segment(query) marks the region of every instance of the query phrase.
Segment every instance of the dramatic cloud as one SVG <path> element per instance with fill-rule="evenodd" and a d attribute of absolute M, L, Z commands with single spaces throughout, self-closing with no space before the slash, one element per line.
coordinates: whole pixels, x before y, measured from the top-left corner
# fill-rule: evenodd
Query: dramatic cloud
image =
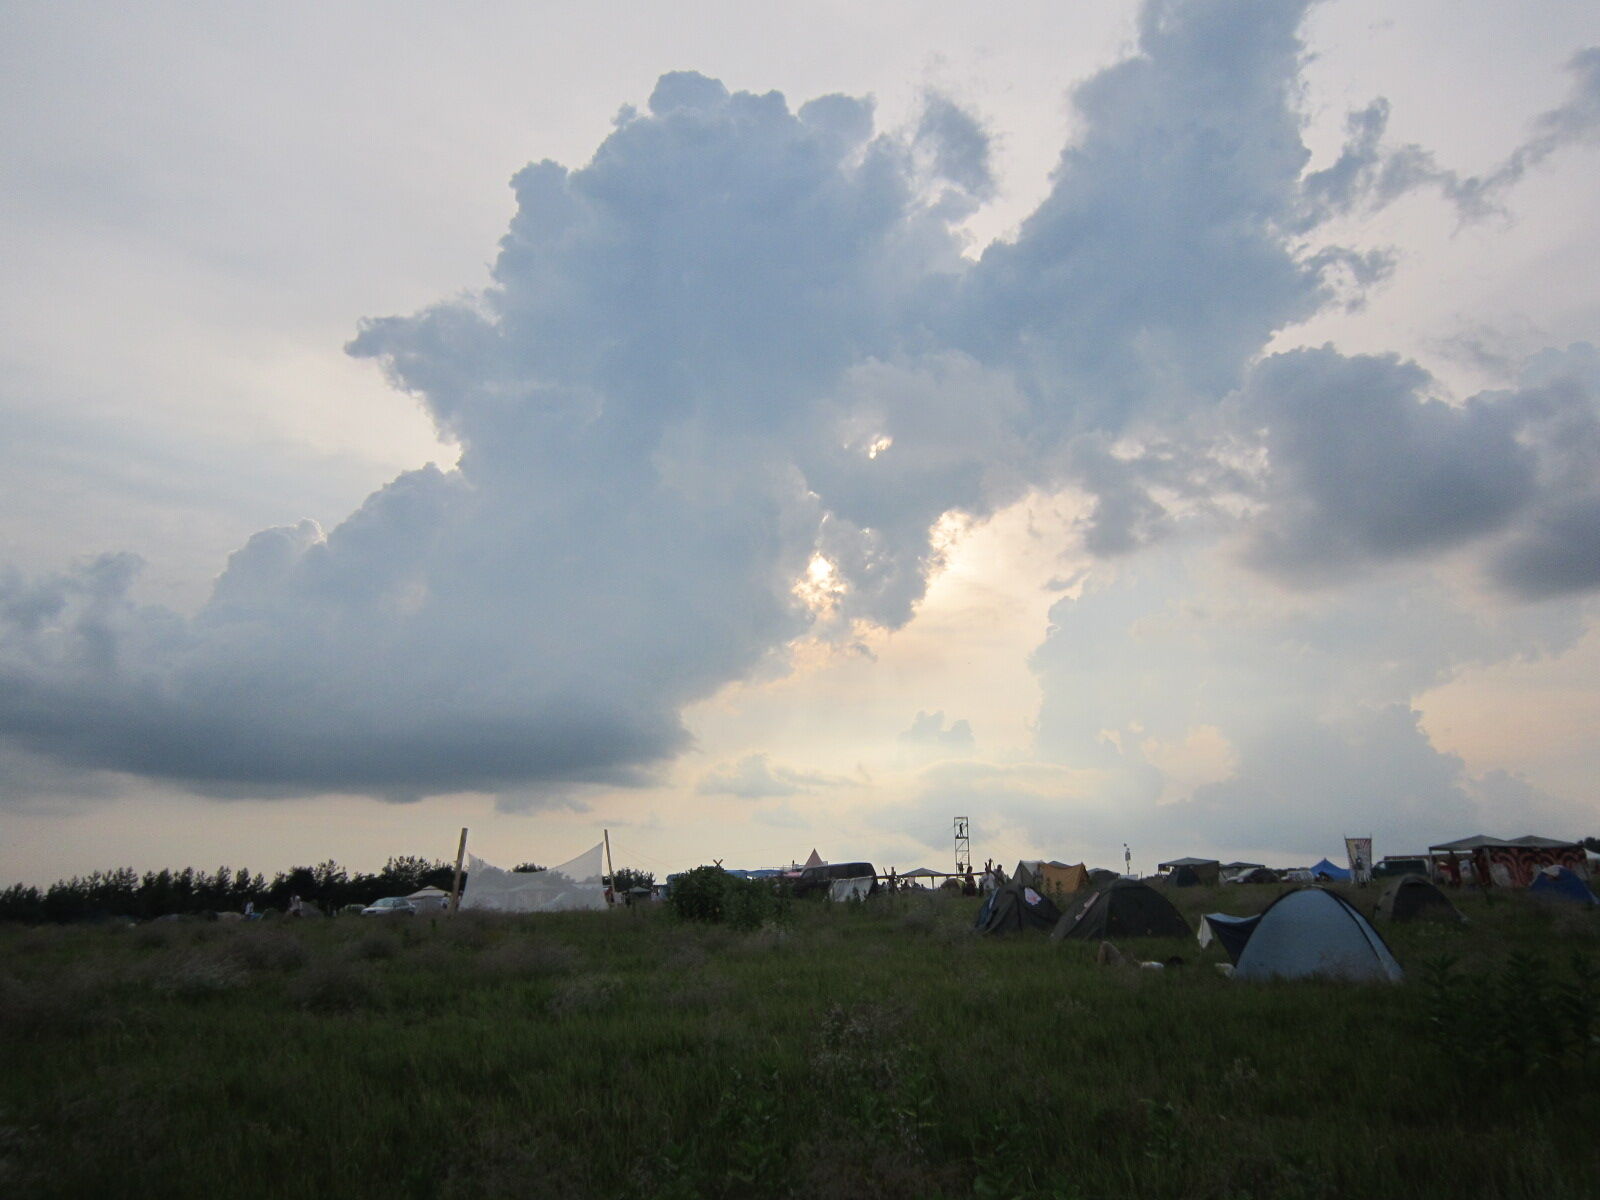
<path fill-rule="evenodd" d="M 458 466 L 405 472 L 327 532 L 310 521 L 258 533 L 231 557 L 208 602 L 192 619 L 134 602 L 135 561 L 113 555 L 51 579 L 0 578 L 0 739 L 35 757 L 179 780 L 216 793 L 350 790 L 403 799 L 444 791 L 640 781 L 690 742 L 679 714 L 728 683 L 779 667 L 795 638 L 905 624 L 942 561 L 934 531 L 952 511 L 981 519 L 1033 489 L 1079 488 L 1095 501 L 1082 530 L 1092 558 L 1158 553 L 1166 542 L 1243 535 L 1260 570 L 1321 584 L 1360 563 L 1402 564 L 1473 542 L 1506 589 L 1530 597 L 1594 587 L 1594 387 L 1576 374 L 1454 406 L 1430 396 L 1421 370 L 1396 360 L 1311 351 L 1259 359 L 1273 335 L 1383 276 L 1385 256 L 1314 243 L 1317 221 L 1393 192 L 1381 107 L 1356 119 L 1348 158 L 1309 178 L 1299 110 L 1300 0 L 1150 0 L 1140 17 L 1138 53 L 1075 89 L 1080 125 L 1043 202 L 1014 239 L 967 259 L 959 224 L 995 192 L 988 136 L 974 114 L 937 95 L 905 131 L 877 131 L 870 102 L 834 94 L 791 107 L 687 71 L 662 76 L 644 112 L 627 110 L 585 167 L 536 162 L 514 176 L 517 209 L 484 292 L 363 325 L 349 352 L 374 361 L 462 448 Z M 1099 737 L 1169 685 L 1135 670 L 1118 685 L 1124 709 L 1064 718 L 1061 691 L 1047 691 L 1044 737 L 1113 771 L 1130 794 L 1159 795 L 1162 762 L 1209 762 L 1209 737 L 1238 751 L 1236 789 L 1271 790 L 1262 761 L 1274 731 L 1209 714 L 1180 687 L 1154 749 Z M 1292 687 L 1301 724 L 1348 747 L 1375 730 L 1403 749 L 1417 738 L 1404 688 L 1319 717 L 1315 678 Z M 1596 59 L 1577 59 L 1584 85 L 1488 183 L 1451 182 L 1452 195 L 1491 196 L 1558 148 L 1592 136 Z M 707 775 L 701 792 L 773 798 L 813 784 L 757 755 Z M 1040 671 L 1073 656 L 1090 599 L 1064 601 Z M 1213 645 L 1184 688 L 1234 670 L 1250 681 L 1228 711 L 1260 707 L 1262 682 Z M 960 721 L 932 734 L 957 747 L 972 737 Z M 1345 648 L 1332 639 L 1315 657 L 1331 674 Z M 1272 638 L 1247 643 L 1278 661 Z"/>
<path fill-rule="evenodd" d="M 1455 406 L 1429 396 L 1430 378 L 1420 367 L 1388 357 L 1345 357 L 1329 348 L 1272 356 L 1256 367 L 1243 394 L 1240 421 L 1262 431 L 1266 465 L 1259 496 L 1264 505 L 1253 527 L 1249 560 L 1274 574 L 1303 583 L 1334 582 L 1374 563 L 1425 557 L 1503 532 L 1509 535 L 1491 554 L 1490 572 L 1509 589 L 1529 597 L 1585 590 L 1600 582 L 1593 517 L 1600 498 L 1600 356 L 1592 346 L 1577 344 L 1564 353 L 1547 352 L 1528 367 L 1524 386 L 1512 391 L 1482 394 Z"/>

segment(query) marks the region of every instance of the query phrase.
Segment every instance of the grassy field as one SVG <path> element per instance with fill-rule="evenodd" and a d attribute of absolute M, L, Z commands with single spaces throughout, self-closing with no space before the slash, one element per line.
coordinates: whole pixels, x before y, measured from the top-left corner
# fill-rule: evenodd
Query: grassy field
<path fill-rule="evenodd" d="M 747 933 L 680 922 L 662 908 L 528 918 L 220 923 L 0 929 L 0 1196 L 570 1197 L 867 1196 L 888 1197 L 1592 1197 L 1600 1193 L 1598 987 L 1587 962 L 1600 965 L 1600 916 L 1507 897 L 1462 897 L 1470 925 L 1381 927 L 1410 975 L 1403 987 L 1229 982 L 1192 941 L 1124 943 L 1144 959 L 1183 955 L 1186 965 L 1161 971 L 1095 966 L 1092 945 L 970 935 L 976 900 L 896 897 L 859 905 L 795 904 L 787 927 Z M 1256 912 L 1279 888 L 1174 892 L 1187 917 L 1215 908 Z M 1369 912 L 1377 889 L 1347 893 Z"/>

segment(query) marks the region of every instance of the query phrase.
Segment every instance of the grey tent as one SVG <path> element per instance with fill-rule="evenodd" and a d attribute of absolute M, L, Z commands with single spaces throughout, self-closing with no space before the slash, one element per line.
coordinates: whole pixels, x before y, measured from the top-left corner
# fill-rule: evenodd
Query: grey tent
<path fill-rule="evenodd" d="M 1196 884 L 1215 885 L 1219 880 L 1221 865 L 1217 860 L 1192 857 L 1185 857 L 1158 864 L 1158 872 L 1170 873 L 1171 881 L 1180 886 L 1192 886 Z"/>
<path fill-rule="evenodd" d="M 1003 933 L 1030 929 L 1045 931 L 1054 928 L 1060 919 L 1060 913 L 1050 898 L 1032 887 L 1014 880 L 999 887 L 987 897 L 979 912 L 975 927 L 980 933 Z"/>
<path fill-rule="evenodd" d="M 1385 889 L 1378 902 L 1376 913 L 1395 922 L 1424 918 L 1434 918 L 1458 921 L 1466 920 L 1451 901 L 1431 882 L 1420 874 L 1407 874 L 1391 882 Z"/>
<path fill-rule="evenodd" d="M 1119 879 L 1101 891 L 1095 892 L 1080 904 L 1070 907 L 1051 935 L 1053 939 L 1097 940 L 1114 937 L 1188 937 L 1192 932 L 1182 916 L 1167 898 L 1149 886 L 1136 880 Z"/>
<path fill-rule="evenodd" d="M 1380 935 L 1362 915 L 1340 895 L 1311 886 L 1285 893 L 1264 911 L 1238 955 L 1234 978 L 1252 979 L 1324 977 L 1352 981 L 1400 981 L 1404 973 Z"/>

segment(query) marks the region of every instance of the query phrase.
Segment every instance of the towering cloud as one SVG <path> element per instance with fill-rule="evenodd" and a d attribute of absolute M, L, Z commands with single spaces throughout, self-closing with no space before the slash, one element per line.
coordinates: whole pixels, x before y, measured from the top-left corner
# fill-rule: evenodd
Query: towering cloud
<path fill-rule="evenodd" d="M 1377 109 L 1356 120 L 1346 159 L 1309 177 L 1297 109 L 1299 0 L 1149 0 L 1136 54 L 1076 89 L 1082 131 L 1063 154 L 1049 195 L 1014 239 L 966 259 L 957 225 L 994 191 L 983 123 L 937 95 L 911 130 L 877 132 L 869 101 L 834 95 L 791 106 L 687 71 L 662 76 L 643 113 L 626 110 L 587 166 L 529 165 L 513 178 L 518 206 L 483 293 L 364 324 L 348 349 L 379 364 L 463 450 L 457 467 L 404 473 L 329 532 L 309 522 L 259 533 L 231 557 L 208 604 L 191 620 L 132 601 L 133 562 L 112 556 L 57 579 L 0 581 L 0 739 L 32 756 L 161 776 L 220 791 L 335 789 L 392 796 L 580 780 L 635 781 L 686 746 L 682 708 L 780 658 L 795 637 L 907 622 L 940 560 L 932 531 L 947 512 L 984 516 L 1033 488 L 1080 487 L 1097 501 L 1084 533 L 1092 555 L 1129 555 L 1197 521 L 1208 537 L 1242 538 L 1247 561 L 1272 576 L 1321 587 L 1350 570 L 1479 546 L 1493 578 L 1525 597 L 1593 588 L 1597 393 L 1588 350 L 1515 393 L 1452 406 L 1431 398 L 1421 369 L 1390 358 L 1346 358 L 1330 349 L 1259 359 L 1273 334 L 1333 302 L 1336 283 L 1380 278 L 1386 260 L 1314 242 L 1318 221 L 1394 190 Z M 1501 174 L 1520 172 L 1593 130 L 1592 96 L 1549 115 Z M 777 796 L 804 783 L 752 759 L 707 778 L 706 789 Z M 1415 723 L 1376 696 L 1378 732 L 1403 742 Z M 1043 670 L 1079 618 L 1065 611 Z"/>

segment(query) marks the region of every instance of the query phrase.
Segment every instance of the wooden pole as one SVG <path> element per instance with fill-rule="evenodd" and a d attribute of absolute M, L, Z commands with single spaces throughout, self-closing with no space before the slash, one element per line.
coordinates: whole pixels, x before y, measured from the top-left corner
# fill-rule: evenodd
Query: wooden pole
<path fill-rule="evenodd" d="M 463 863 L 468 832 L 468 828 L 462 827 L 460 836 L 455 864 L 449 911 L 453 915 L 458 911 L 461 891 Z"/>
<path fill-rule="evenodd" d="M 608 830 L 603 830 L 607 875 L 610 881 L 610 890 L 611 900 L 613 904 L 617 902 L 617 891 L 615 874 L 612 865 Z"/>

